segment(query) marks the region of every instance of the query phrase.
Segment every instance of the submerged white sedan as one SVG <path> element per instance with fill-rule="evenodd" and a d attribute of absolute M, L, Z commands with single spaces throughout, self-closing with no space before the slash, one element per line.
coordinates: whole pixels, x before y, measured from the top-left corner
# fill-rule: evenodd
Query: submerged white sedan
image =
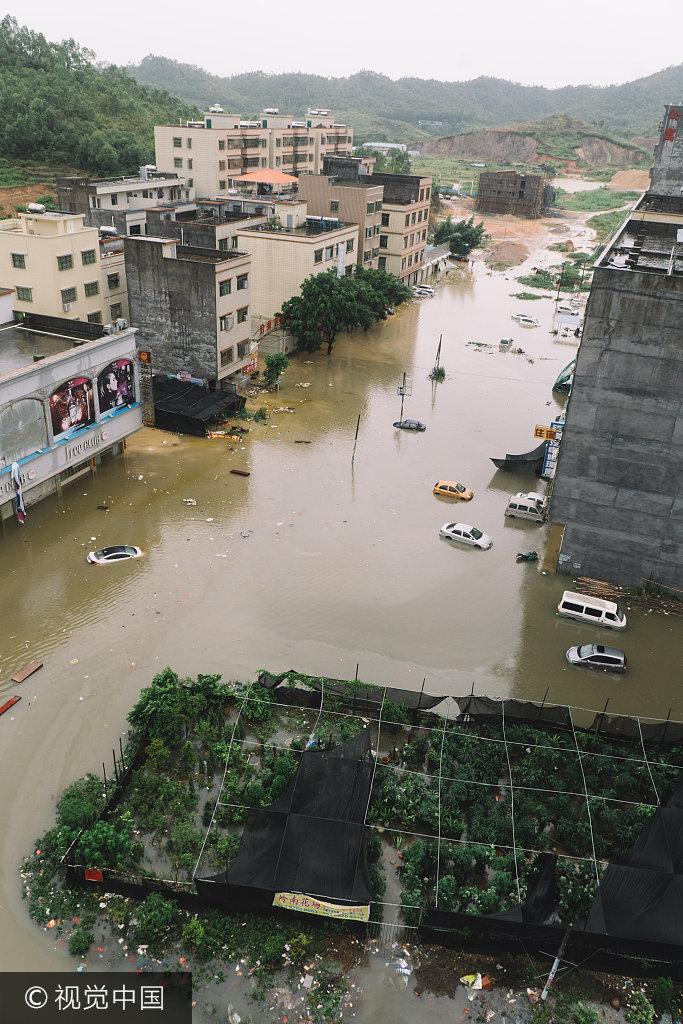
<path fill-rule="evenodd" d="M 128 545 L 116 545 L 89 552 L 87 556 L 87 561 L 92 564 L 109 564 L 124 560 L 141 557 L 143 553 L 139 547 Z"/>
<path fill-rule="evenodd" d="M 485 550 L 489 549 L 493 546 L 493 542 L 492 538 L 473 526 L 462 523 L 448 523 L 443 525 L 440 531 L 440 536 L 453 541 Z"/>
<path fill-rule="evenodd" d="M 536 327 L 540 326 L 540 321 L 534 317 L 524 313 L 517 313 L 512 315 L 512 319 L 522 326 L 532 327 Z"/>

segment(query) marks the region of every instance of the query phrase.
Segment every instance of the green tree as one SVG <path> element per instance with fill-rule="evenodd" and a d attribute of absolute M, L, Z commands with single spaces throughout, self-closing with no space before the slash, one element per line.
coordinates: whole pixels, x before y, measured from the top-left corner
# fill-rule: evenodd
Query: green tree
<path fill-rule="evenodd" d="M 409 175 L 411 172 L 411 162 L 410 157 L 405 150 L 396 149 L 392 149 L 388 155 L 386 167 L 388 173 L 395 174 L 402 174 Z"/>
<path fill-rule="evenodd" d="M 160 894 L 154 893 L 149 896 L 138 906 L 133 927 L 133 938 L 137 944 L 149 946 L 150 952 L 154 955 L 162 952 L 166 944 L 176 939 L 180 931 L 181 919 L 181 914 L 178 907 L 173 901 L 164 899 Z"/>
<path fill-rule="evenodd" d="M 110 822 L 98 821 L 81 835 L 77 848 L 77 855 L 81 863 L 88 867 L 107 868 L 123 867 L 129 859 L 133 851 L 128 821 Z"/>
<path fill-rule="evenodd" d="M 264 375 L 264 381 L 270 388 L 278 381 L 281 375 L 289 367 L 289 358 L 283 353 L 274 353 L 266 356 L 266 369 Z"/>
<path fill-rule="evenodd" d="M 91 773 L 67 787 L 57 805 L 57 822 L 68 829 L 76 831 L 87 828 L 95 822 L 104 806 L 105 798 L 102 781 L 96 776 Z"/>

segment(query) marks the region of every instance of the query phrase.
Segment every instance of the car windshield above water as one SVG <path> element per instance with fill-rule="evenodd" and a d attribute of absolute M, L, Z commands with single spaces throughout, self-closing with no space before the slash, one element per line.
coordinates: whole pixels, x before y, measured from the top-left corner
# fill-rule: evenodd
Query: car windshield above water
<path fill-rule="evenodd" d="M 483 533 L 476 528 L 472 527 L 470 530 L 470 534 L 474 539 L 478 540 L 483 537 Z"/>

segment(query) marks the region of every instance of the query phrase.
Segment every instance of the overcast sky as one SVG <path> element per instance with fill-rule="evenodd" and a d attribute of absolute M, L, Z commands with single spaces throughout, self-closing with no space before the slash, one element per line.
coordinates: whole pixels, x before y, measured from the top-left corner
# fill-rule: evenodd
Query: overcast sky
<path fill-rule="evenodd" d="M 4 10 L 55 41 L 69 36 L 95 50 L 101 59 L 119 63 L 136 62 L 150 52 L 198 65 L 222 76 L 255 69 L 270 72 L 301 71 L 339 77 L 366 67 L 394 78 L 406 76 L 458 81 L 485 75 L 550 86 L 587 83 L 604 84 L 628 81 L 683 61 L 683 2 L 679 0 L 565 0 L 559 3 L 548 0 L 398 0 L 310 0 L 246 2 L 242 0 L 165 0 L 118 0 L 110 6 L 91 0 L 5 0 Z"/>

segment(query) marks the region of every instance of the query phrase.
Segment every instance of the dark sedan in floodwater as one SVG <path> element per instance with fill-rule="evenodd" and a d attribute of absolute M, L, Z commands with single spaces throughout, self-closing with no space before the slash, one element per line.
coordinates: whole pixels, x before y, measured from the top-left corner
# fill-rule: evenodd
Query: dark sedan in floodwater
<path fill-rule="evenodd" d="M 393 422 L 393 426 L 396 428 L 411 431 L 422 432 L 426 430 L 426 425 L 420 421 L 412 419 L 403 419 L 405 420 Z"/>

